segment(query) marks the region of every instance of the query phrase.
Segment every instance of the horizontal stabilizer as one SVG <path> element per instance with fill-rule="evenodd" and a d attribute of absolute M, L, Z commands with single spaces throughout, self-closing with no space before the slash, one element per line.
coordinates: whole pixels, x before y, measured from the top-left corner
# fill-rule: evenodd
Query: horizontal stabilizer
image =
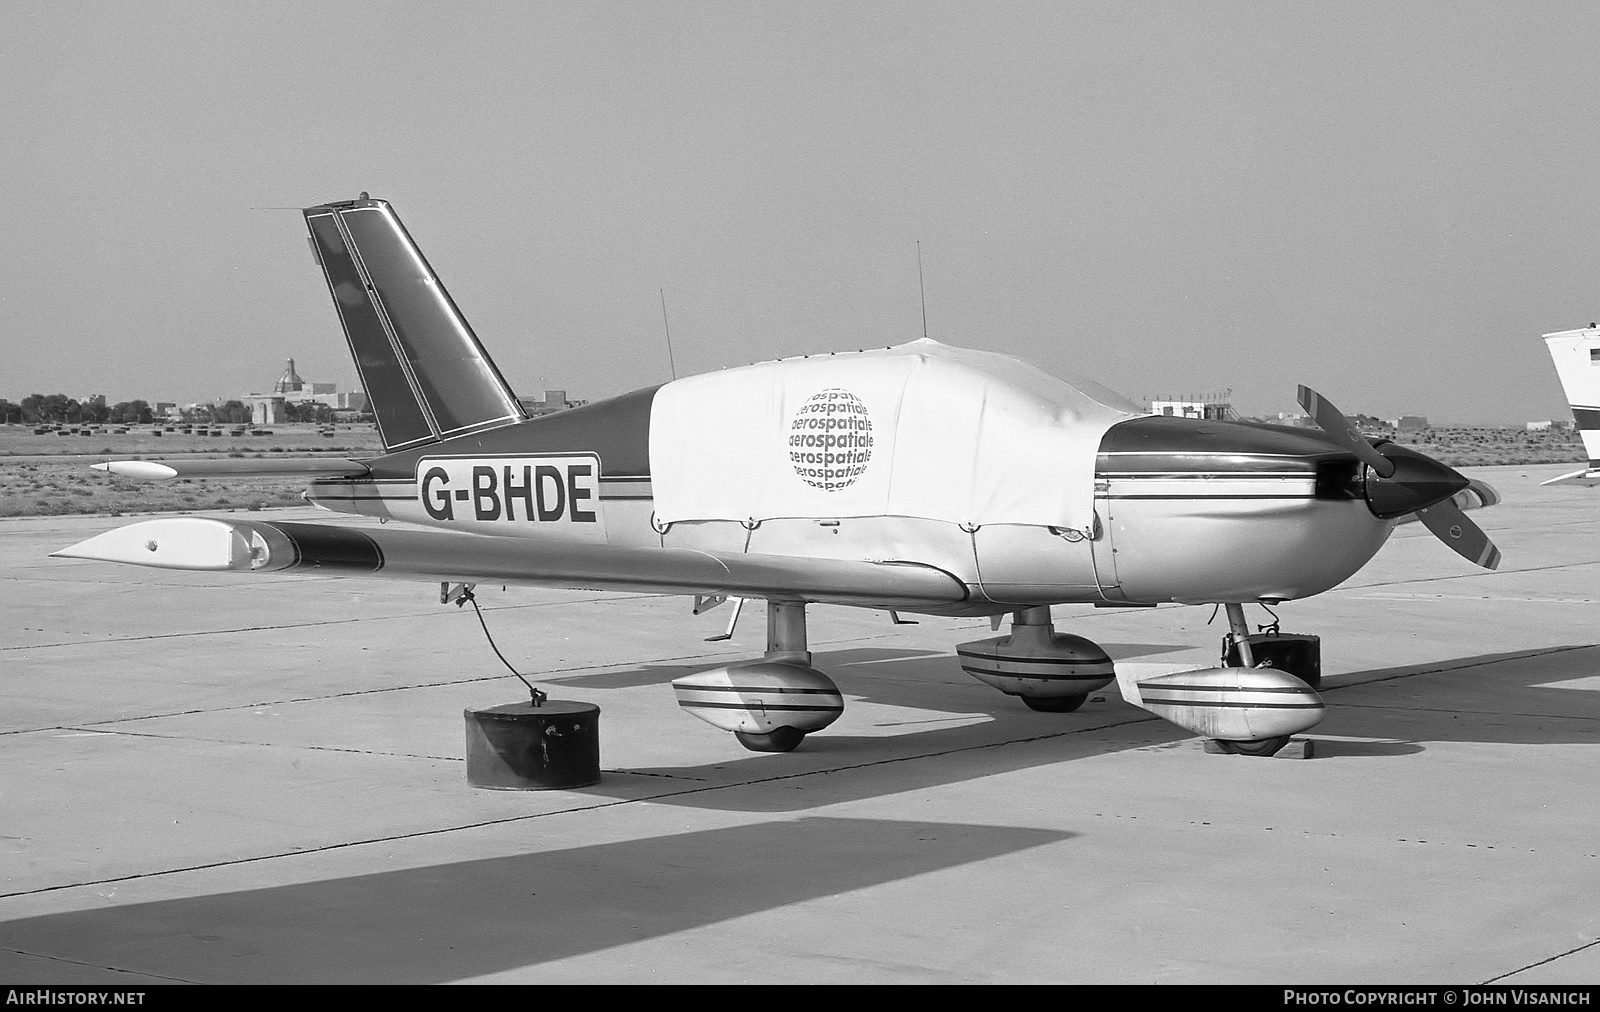
<path fill-rule="evenodd" d="M 1586 487 L 1600 486 L 1600 467 L 1590 467 L 1559 476 L 1541 483 L 1543 485 L 1574 485 Z"/>
<path fill-rule="evenodd" d="M 435 582 L 485 582 L 572 589 L 602 589 L 668 594 L 723 595 L 915 610 L 958 604 L 968 597 L 965 585 L 947 572 L 921 564 L 702 552 L 695 550 L 601 545 L 485 536 L 457 532 L 185 517 L 152 519 L 122 527 L 53 553 L 57 556 L 187 570 L 256 573 L 290 572 L 419 579 Z"/>
<path fill-rule="evenodd" d="M 233 458 L 190 460 L 145 461 L 141 460 L 115 461 L 93 464 L 92 468 L 117 476 L 145 481 L 162 481 L 176 479 L 251 478 L 314 478 L 359 477 L 370 472 L 366 465 L 348 458 L 272 458 L 250 459 Z"/>

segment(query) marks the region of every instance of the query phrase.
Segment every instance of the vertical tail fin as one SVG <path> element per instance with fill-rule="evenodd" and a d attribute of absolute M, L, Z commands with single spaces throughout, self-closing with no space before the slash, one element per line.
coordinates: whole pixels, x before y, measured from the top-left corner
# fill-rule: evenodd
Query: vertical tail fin
<path fill-rule="evenodd" d="M 385 447 L 391 451 L 519 421 L 525 417 L 519 402 L 388 203 L 363 195 L 361 199 L 306 208 L 303 212 Z"/>
<path fill-rule="evenodd" d="M 1577 484 L 1593 486 L 1600 483 L 1600 331 L 1591 324 L 1590 328 L 1550 334 L 1544 338 L 1564 389 L 1588 458 L 1588 469 L 1552 479 L 1544 484 Z"/>

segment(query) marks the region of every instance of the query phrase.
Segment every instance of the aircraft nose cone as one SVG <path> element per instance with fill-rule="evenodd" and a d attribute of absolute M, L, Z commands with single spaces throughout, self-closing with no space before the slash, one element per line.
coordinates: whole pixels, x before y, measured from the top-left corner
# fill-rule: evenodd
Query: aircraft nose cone
<path fill-rule="evenodd" d="M 1366 495 L 1371 512 L 1381 519 L 1391 519 L 1409 514 L 1446 500 L 1469 485 L 1469 480 L 1449 466 L 1411 449 L 1391 443 L 1380 446 L 1379 452 L 1396 466 L 1394 473 L 1385 478 L 1368 468 L 1365 481 Z"/>

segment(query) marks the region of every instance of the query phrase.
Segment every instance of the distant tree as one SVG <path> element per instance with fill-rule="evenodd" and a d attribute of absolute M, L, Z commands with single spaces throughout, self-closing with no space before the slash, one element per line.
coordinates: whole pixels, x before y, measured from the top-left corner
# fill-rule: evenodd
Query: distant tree
<path fill-rule="evenodd" d="M 22 422 L 23 418 L 21 406 L 0 397 L 0 423 Z"/>
<path fill-rule="evenodd" d="M 147 424 L 153 420 L 153 414 L 148 403 L 143 400 L 137 399 L 132 401 L 119 402 L 110 409 L 107 416 L 109 421 L 120 424 L 128 424 L 132 423 Z"/>
<path fill-rule="evenodd" d="M 34 393 L 23 399 L 21 406 L 25 422 L 61 422 L 71 420 L 77 420 L 81 412 L 81 405 L 75 400 L 62 393 L 47 395 Z"/>

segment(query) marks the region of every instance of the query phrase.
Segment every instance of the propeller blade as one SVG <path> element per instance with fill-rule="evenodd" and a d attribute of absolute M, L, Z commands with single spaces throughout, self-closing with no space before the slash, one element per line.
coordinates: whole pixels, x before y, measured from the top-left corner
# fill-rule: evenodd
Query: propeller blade
<path fill-rule="evenodd" d="M 1343 413 L 1314 390 L 1301 384 L 1298 388 L 1297 399 L 1301 406 L 1325 432 L 1338 441 L 1381 476 L 1387 478 L 1394 474 L 1395 464 L 1386 458 L 1356 431 Z"/>
<path fill-rule="evenodd" d="M 1470 519 L 1452 499 L 1446 499 L 1436 504 L 1417 511 L 1417 515 L 1433 534 L 1464 558 L 1478 566 L 1492 570 L 1497 569 L 1501 556 L 1499 550 L 1482 530 Z"/>

